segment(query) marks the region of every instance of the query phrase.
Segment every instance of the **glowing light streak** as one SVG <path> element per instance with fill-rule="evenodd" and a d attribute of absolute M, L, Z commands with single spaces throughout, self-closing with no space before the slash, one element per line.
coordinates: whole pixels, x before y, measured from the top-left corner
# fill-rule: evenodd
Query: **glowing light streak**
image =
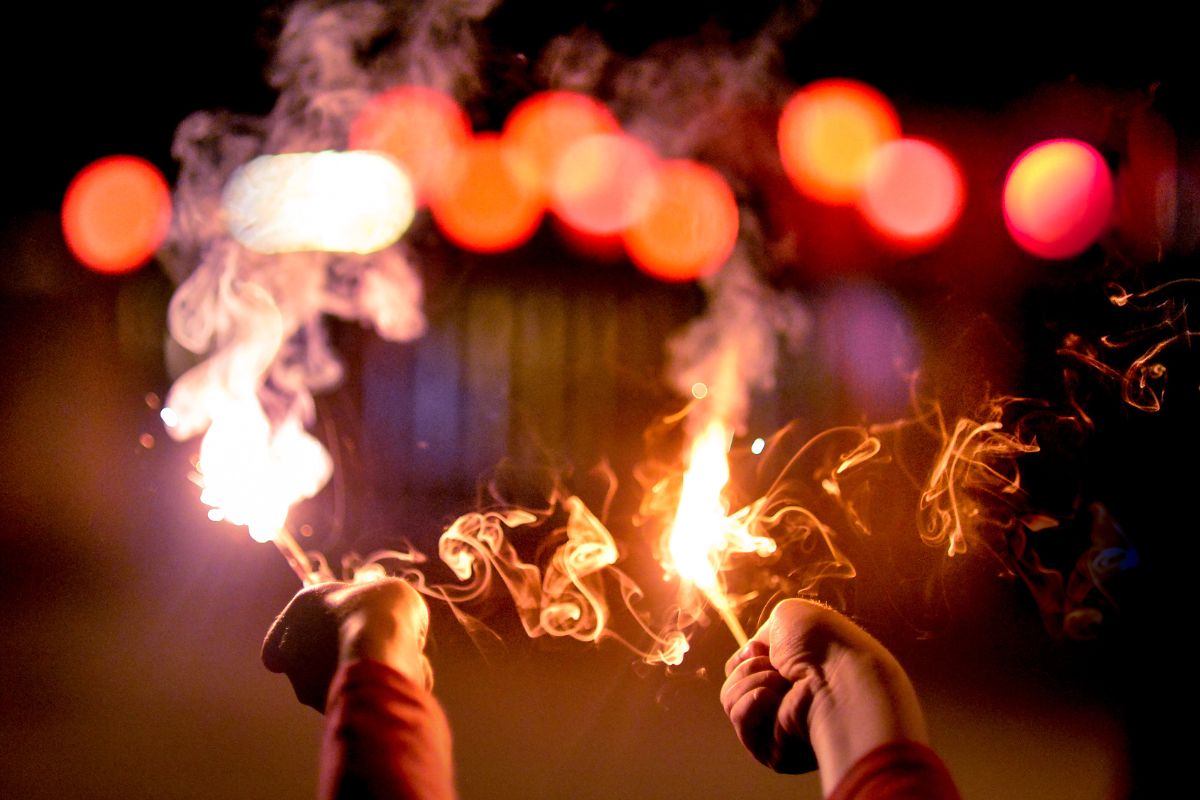
<path fill-rule="evenodd" d="M 371 253 L 390 246 L 406 231 L 414 215 L 415 203 L 411 181 L 394 160 L 375 152 L 321 152 L 260 156 L 233 173 L 221 200 L 230 234 L 247 248 L 266 254 L 312 251 Z"/>

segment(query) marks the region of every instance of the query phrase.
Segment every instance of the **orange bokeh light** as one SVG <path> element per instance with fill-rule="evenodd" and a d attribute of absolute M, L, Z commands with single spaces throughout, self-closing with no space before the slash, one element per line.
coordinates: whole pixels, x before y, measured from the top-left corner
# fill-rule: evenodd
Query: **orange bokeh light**
<path fill-rule="evenodd" d="M 432 198 L 430 207 L 436 222 L 446 236 L 464 248 L 480 252 L 494 252 L 514 247 L 524 242 L 536 231 L 543 214 L 544 206 L 532 160 L 525 152 L 505 142 L 497 134 L 484 134 L 472 140 L 459 150 L 449 169 L 445 186 Z"/>
<path fill-rule="evenodd" d="M 536 94 L 519 103 L 510 114 L 504 126 L 503 138 L 528 152 L 537 166 L 540 184 L 547 187 L 564 152 L 574 143 L 587 136 L 619 132 L 619 124 L 606 107 L 597 100 L 579 93 L 564 91 L 549 91 Z"/>
<path fill-rule="evenodd" d="M 1112 175 L 1102 155 L 1088 143 L 1072 139 L 1058 139 L 1040 143 L 1028 149 L 1017 158 L 1007 176 L 1003 194 L 1004 219 L 1009 232 L 1020 247 L 1033 255 L 1049 259 L 1063 259 L 1077 256 L 1094 243 L 1109 225 L 1112 217 L 1114 194 Z"/>
<path fill-rule="evenodd" d="M 725 179 L 715 170 L 692 160 L 665 161 L 657 171 L 655 196 L 645 214 L 632 224 L 623 235 L 627 251 L 636 265 L 650 275 L 668 281 L 691 280 L 717 271 L 728 257 L 736 241 L 738 230 L 738 209 L 734 195 Z"/>
<path fill-rule="evenodd" d="M 914 248 L 927 247 L 937 242 L 957 221 L 963 206 L 963 181 L 957 165 L 942 149 L 928 142 L 915 139 L 898 139 L 883 145 L 871 159 L 859 204 L 860 211 L 874 228 L 893 242 Z"/>
<path fill-rule="evenodd" d="M 657 157 L 645 144 L 625 134 L 601 134 L 584 137 L 569 146 L 558 161 L 550 186 L 551 207 L 563 222 L 575 229 L 588 234 L 603 236 L 617 233 L 626 229 L 644 213 L 653 200 Z"/>
<path fill-rule="evenodd" d="M 350 126 L 348 148 L 352 150 L 373 150 L 388 154 L 399 162 L 412 179 L 418 203 L 427 204 L 446 182 L 448 171 L 458 149 L 466 145 L 471 136 L 470 123 L 464 111 L 450 96 L 430 88 L 418 86 L 400 86 L 375 96 L 363 107 Z"/>
<path fill-rule="evenodd" d="M 171 203 L 168 185 L 159 170 L 147 161 L 133 156 L 118 155 L 99 159 L 81 170 L 66 189 L 62 209 L 62 224 L 65 241 L 73 254 L 88 268 L 105 274 L 118 274 L 132 271 L 145 263 L 163 241 L 170 225 Z"/>
<path fill-rule="evenodd" d="M 868 85 L 848 79 L 828 79 L 812 83 L 794 94 L 785 106 L 778 125 L 778 142 L 784 170 L 797 188 L 805 194 L 827 204 L 840 205 L 853 203 L 858 197 L 871 157 L 880 146 L 900 135 L 900 125 L 896 111 L 886 97 Z"/>

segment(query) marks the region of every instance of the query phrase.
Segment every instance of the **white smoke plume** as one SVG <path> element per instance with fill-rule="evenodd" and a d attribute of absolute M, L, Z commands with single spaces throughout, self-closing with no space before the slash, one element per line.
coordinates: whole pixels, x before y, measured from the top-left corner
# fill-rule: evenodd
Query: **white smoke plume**
<path fill-rule="evenodd" d="M 376 92 L 408 82 L 448 91 L 462 99 L 478 89 L 477 48 L 471 23 L 488 14 L 494 3 L 437 1 L 404 4 L 301 2 L 290 10 L 267 78 L 280 94 L 271 112 L 262 118 L 223 112 L 198 112 L 185 119 L 177 130 L 172 152 L 180 164 L 172 229 L 161 256 L 180 285 L 169 307 L 169 330 L 176 343 L 204 359 L 178 379 L 168 396 L 164 419 L 173 436 L 182 440 L 209 430 L 199 464 L 206 500 L 232 521 L 250 525 L 253 535 L 269 538 L 292 504 L 319 491 L 331 473 L 329 453 L 303 429 L 314 420 L 314 394 L 338 385 L 343 369 L 329 346 L 323 320 L 326 314 L 372 326 L 385 339 L 406 342 L 424 333 L 421 282 L 403 242 L 368 256 L 317 252 L 260 255 L 241 247 L 228 234 L 221 206 L 222 194 L 233 172 L 259 155 L 345 148 L 351 120 Z M 217 464 L 224 477 L 230 464 L 239 464 L 235 480 L 214 475 Z"/>
<path fill-rule="evenodd" d="M 781 342 L 796 346 L 812 326 L 809 311 L 799 298 L 773 290 L 760 278 L 766 261 L 759 224 L 748 198 L 754 173 L 764 168 L 760 149 L 728 145 L 722 137 L 743 135 L 744 120 L 758 111 L 777 109 L 794 88 L 782 75 L 781 43 L 812 15 L 810 5 L 800 4 L 776 14 L 756 37 L 738 43 L 708 30 L 687 41 L 666 41 L 633 60 L 610 51 L 595 33 L 584 30 L 554 40 L 546 50 L 538 70 L 551 87 L 586 92 L 605 99 L 628 132 L 651 145 L 663 158 L 695 158 L 720 169 L 741 199 L 739 240 L 729 260 L 719 272 L 701 281 L 708 297 L 707 311 L 677 334 L 668 344 L 668 380 L 681 395 L 688 396 L 694 383 L 708 387 L 708 400 L 698 405 L 687 424 L 693 433 L 715 418 L 739 431 L 745 427 L 752 392 L 773 389 Z"/>

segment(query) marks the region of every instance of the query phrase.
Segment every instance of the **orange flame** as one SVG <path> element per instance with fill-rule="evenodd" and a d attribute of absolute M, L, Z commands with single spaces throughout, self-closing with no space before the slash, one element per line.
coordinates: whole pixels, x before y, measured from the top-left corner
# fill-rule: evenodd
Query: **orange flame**
<path fill-rule="evenodd" d="M 663 564 L 668 573 L 678 575 L 685 583 L 701 591 L 724 620 L 739 643 L 744 644 L 747 637 L 733 612 L 734 605 L 726 593 L 721 573 L 732 553 L 755 553 L 763 557 L 774 552 L 776 545 L 772 538 L 751 534 L 749 523 L 756 517 L 750 506 L 731 515 L 722 494 L 730 475 L 726 453 L 731 436 L 730 428 L 718 420 L 711 420 L 693 442 L 675 516 L 666 533 Z"/>

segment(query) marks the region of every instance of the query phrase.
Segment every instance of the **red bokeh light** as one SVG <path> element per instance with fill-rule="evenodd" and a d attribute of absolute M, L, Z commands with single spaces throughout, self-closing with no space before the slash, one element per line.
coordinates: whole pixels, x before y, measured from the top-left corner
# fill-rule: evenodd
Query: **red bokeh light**
<path fill-rule="evenodd" d="M 1071 139 L 1058 139 L 1040 143 L 1028 149 L 1017 158 L 1007 176 L 1003 194 L 1004 218 L 1010 234 L 1021 248 L 1034 255 L 1049 259 L 1064 259 L 1079 255 L 1099 238 L 1111 221 L 1114 198 L 1112 175 L 1101 154 L 1088 143 Z"/>
<path fill-rule="evenodd" d="M 617 233 L 627 228 L 644 213 L 653 199 L 656 156 L 646 145 L 625 134 L 600 134 L 582 138 L 568 147 L 558 162 L 550 186 L 551 207 L 566 224 L 584 233 L 602 236 Z"/>
<path fill-rule="evenodd" d="M 565 91 L 548 91 L 533 95 L 516 106 L 506 121 L 503 132 L 504 139 L 524 149 L 532 158 L 537 168 L 541 186 L 547 187 L 564 152 L 577 141 L 591 135 L 615 133 L 619 132 L 619 124 L 606 107 L 595 99 L 578 93 Z"/>
<path fill-rule="evenodd" d="M 827 204 L 840 205 L 852 203 L 858 198 L 871 157 L 880 146 L 900 135 L 900 125 L 896 111 L 886 97 L 868 85 L 847 79 L 829 79 L 812 83 L 795 94 L 784 107 L 778 126 L 778 142 L 784 170 L 797 188 L 805 194 Z"/>
<path fill-rule="evenodd" d="M 871 159 L 859 204 L 860 211 L 872 226 L 891 241 L 912 248 L 924 248 L 936 243 L 957 221 L 963 206 L 963 181 L 957 165 L 942 149 L 928 142 L 916 139 L 899 139 L 883 145 Z"/>
<path fill-rule="evenodd" d="M 171 201 L 168 185 L 158 169 L 143 159 L 121 155 L 102 158 L 81 170 L 68 186 L 62 206 L 62 222 L 64 237 L 71 252 L 87 267 L 100 273 L 117 274 L 132 271 L 145 263 L 162 242 L 169 228 L 171 215 Z"/>
<path fill-rule="evenodd" d="M 431 211 L 438 226 L 448 238 L 466 249 L 482 252 L 493 252 L 517 246 L 529 238 L 536 231 L 545 209 L 536 179 L 536 168 L 528 154 L 502 141 L 497 134 L 484 134 L 472 140 L 460 149 L 447 172 L 446 184 L 431 200 Z"/>
<path fill-rule="evenodd" d="M 732 250 L 738 234 L 738 208 L 732 191 L 723 177 L 713 169 L 691 160 L 665 161 L 656 173 L 656 189 L 653 201 L 645 213 L 626 230 L 623 237 L 630 257 L 638 267 L 652 276 L 669 281 L 689 280 L 718 271 Z"/>
<path fill-rule="evenodd" d="M 362 109 L 352 123 L 349 132 L 348 148 L 354 150 L 373 150 L 388 154 L 399 162 L 412 179 L 418 203 L 425 204 L 445 185 L 448 171 L 457 151 L 471 139 L 471 128 L 467 116 L 453 98 L 437 90 L 419 86 L 400 86 L 373 97 Z"/>

